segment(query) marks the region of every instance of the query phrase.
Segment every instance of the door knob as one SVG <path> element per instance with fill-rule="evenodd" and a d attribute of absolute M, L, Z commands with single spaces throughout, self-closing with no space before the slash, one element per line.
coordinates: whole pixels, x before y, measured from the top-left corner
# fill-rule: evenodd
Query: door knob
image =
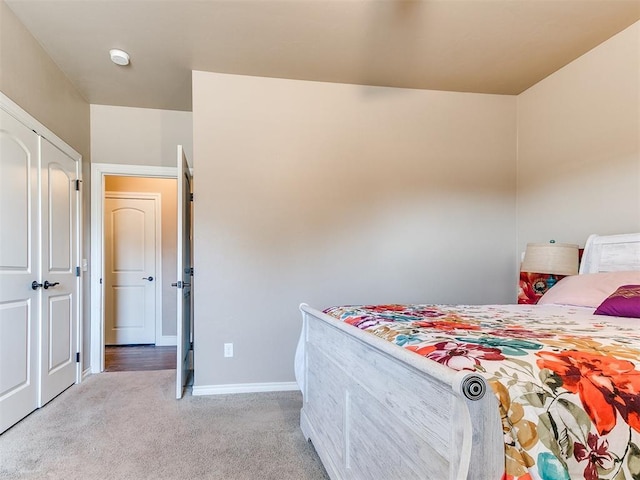
<path fill-rule="evenodd" d="M 51 287 L 55 287 L 55 286 L 59 285 L 59 282 L 55 282 L 51 283 L 47 280 L 45 280 L 43 287 L 45 289 L 47 289 Z M 33 285 L 32 283 L 32 287 L 33 289 Z"/>
<path fill-rule="evenodd" d="M 31 287 L 33 290 L 37 290 L 38 288 L 43 286 L 43 284 L 38 282 L 34 280 L 31 285 Z"/>
<path fill-rule="evenodd" d="M 153 277 L 151 276 L 147 276 L 149 277 L 142 277 L 143 280 L 153 281 Z"/>

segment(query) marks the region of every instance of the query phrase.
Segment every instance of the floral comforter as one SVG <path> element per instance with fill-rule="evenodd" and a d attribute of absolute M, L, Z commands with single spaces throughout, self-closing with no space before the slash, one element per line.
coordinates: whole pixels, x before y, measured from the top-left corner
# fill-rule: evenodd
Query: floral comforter
<path fill-rule="evenodd" d="M 505 441 L 505 480 L 640 479 L 640 331 L 637 319 L 592 315 L 592 309 L 552 306 L 522 305 L 478 306 L 406 305 L 332 307 L 324 311 L 330 315 L 453 369 L 476 371 L 487 379 L 499 401 Z"/>

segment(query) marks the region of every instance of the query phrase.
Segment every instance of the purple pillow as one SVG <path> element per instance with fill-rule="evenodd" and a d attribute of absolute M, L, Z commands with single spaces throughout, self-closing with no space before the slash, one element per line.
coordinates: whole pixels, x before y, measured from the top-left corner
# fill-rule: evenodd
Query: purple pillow
<path fill-rule="evenodd" d="M 640 285 L 622 285 L 617 290 L 601 303 L 594 313 L 597 315 L 603 315 L 640 318 Z"/>

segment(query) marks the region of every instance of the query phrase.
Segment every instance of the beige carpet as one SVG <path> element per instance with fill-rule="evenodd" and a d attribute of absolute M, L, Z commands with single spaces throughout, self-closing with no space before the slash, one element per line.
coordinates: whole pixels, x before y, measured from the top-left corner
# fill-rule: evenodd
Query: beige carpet
<path fill-rule="evenodd" d="M 0 479 L 250 479 L 299 480 L 328 478 L 311 444 L 305 441 L 298 426 L 301 397 L 298 392 L 286 392 L 193 397 L 189 394 L 179 402 L 173 398 L 174 370 L 105 373 L 88 377 L 82 384 L 71 388 L 43 408 L 35 412 L 0 436 Z"/>

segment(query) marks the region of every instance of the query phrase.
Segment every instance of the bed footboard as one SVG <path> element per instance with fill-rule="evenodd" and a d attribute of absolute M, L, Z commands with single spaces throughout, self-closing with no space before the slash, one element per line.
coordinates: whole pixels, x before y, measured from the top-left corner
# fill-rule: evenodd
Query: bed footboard
<path fill-rule="evenodd" d="M 301 428 L 306 438 L 312 441 L 331 479 L 468 479 L 481 480 L 500 479 L 504 471 L 504 445 L 497 400 L 482 378 L 468 372 L 456 372 L 435 362 L 429 362 L 386 341 L 348 325 L 302 304 L 303 328 L 296 358 L 296 374 L 303 393 L 303 407 L 301 411 Z"/>

